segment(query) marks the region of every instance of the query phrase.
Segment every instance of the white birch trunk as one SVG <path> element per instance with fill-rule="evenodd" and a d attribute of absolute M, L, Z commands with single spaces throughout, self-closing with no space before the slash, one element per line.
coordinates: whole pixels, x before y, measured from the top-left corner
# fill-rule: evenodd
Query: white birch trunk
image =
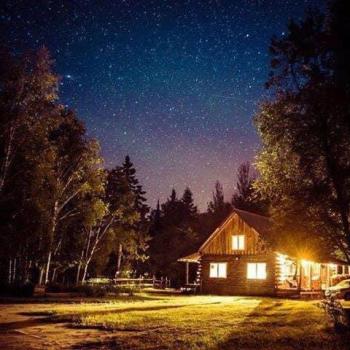
<path fill-rule="evenodd" d="M 43 283 L 44 272 L 44 268 L 42 267 L 41 266 L 40 270 L 39 285 L 42 285 Z"/>
<path fill-rule="evenodd" d="M 51 249 L 48 254 L 47 265 L 46 263 L 45 279 L 45 283 L 46 285 L 49 281 L 49 269 L 50 271 L 51 258 L 52 254 Z"/>
<path fill-rule="evenodd" d="M 8 278 L 8 283 L 11 284 L 12 282 L 12 259 L 10 259 L 9 262 L 9 269 L 8 273 L 9 271 Z"/>
<path fill-rule="evenodd" d="M 120 244 L 119 243 L 118 254 L 117 267 L 115 275 L 115 277 L 116 279 L 119 275 L 121 269 L 122 255 L 122 245 Z"/>
<path fill-rule="evenodd" d="M 13 126 L 10 128 L 9 135 L 9 139 L 6 148 L 4 160 L 1 168 L 0 181 L 0 193 L 2 192 L 5 182 L 10 164 L 12 150 L 13 148 L 13 143 L 15 131 L 15 129 Z"/>

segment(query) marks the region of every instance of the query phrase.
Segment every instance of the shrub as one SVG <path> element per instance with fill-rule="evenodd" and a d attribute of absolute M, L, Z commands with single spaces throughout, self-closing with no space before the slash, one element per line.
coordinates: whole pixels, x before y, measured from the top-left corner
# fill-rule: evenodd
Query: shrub
<path fill-rule="evenodd" d="M 58 283 L 51 283 L 45 286 L 45 291 L 51 293 L 57 293 L 64 292 L 68 292 L 69 287 L 66 286 Z"/>
<path fill-rule="evenodd" d="M 46 286 L 46 292 L 57 293 L 63 292 L 70 293 L 78 293 L 85 296 L 90 297 L 104 297 L 109 294 L 116 295 L 123 293 L 127 294 L 131 296 L 139 289 L 137 285 L 124 285 L 104 284 L 100 283 L 94 284 L 85 284 L 76 286 L 76 285 L 72 286 L 68 286 L 56 283 L 52 283 Z"/>
<path fill-rule="evenodd" d="M 23 297 L 32 297 L 34 293 L 35 285 L 31 283 L 27 282 L 29 283 L 24 283 L 4 284 L 0 285 L 0 295 L 4 296 Z"/>

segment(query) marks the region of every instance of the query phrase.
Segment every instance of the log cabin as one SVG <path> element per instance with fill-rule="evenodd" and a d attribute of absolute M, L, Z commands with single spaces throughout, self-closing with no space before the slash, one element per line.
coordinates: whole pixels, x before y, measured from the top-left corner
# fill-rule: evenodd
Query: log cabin
<path fill-rule="evenodd" d="M 197 264 L 197 276 L 194 285 L 199 286 L 202 293 L 209 294 L 232 295 L 285 295 L 299 293 L 314 293 L 322 291 L 331 285 L 334 277 L 339 274 L 349 275 L 350 267 L 343 261 L 331 258 L 314 261 L 289 256 L 285 253 L 271 248 L 266 238 L 271 227 L 271 220 L 267 217 L 241 210 L 235 209 L 226 219 L 205 241 L 196 252 L 177 260 L 186 264 L 186 282 L 189 286 L 189 264 Z"/>

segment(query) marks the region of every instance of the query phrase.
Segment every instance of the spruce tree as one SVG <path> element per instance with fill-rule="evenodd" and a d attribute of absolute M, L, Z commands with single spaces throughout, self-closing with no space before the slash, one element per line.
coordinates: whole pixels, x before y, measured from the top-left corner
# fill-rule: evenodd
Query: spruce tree
<path fill-rule="evenodd" d="M 184 206 L 185 213 L 191 218 L 194 218 L 197 214 L 198 211 L 196 206 L 194 204 L 193 196 L 192 192 L 189 187 L 186 187 L 184 191 L 183 196 L 181 200 Z"/>

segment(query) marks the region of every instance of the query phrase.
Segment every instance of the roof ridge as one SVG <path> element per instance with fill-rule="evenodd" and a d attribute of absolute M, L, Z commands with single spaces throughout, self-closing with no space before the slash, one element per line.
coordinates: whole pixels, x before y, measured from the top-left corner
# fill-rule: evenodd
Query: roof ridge
<path fill-rule="evenodd" d="M 233 211 L 238 211 L 246 213 L 252 215 L 258 216 L 263 218 L 270 219 L 270 216 L 263 215 L 259 214 L 249 211 L 240 209 L 233 207 Z"/>

